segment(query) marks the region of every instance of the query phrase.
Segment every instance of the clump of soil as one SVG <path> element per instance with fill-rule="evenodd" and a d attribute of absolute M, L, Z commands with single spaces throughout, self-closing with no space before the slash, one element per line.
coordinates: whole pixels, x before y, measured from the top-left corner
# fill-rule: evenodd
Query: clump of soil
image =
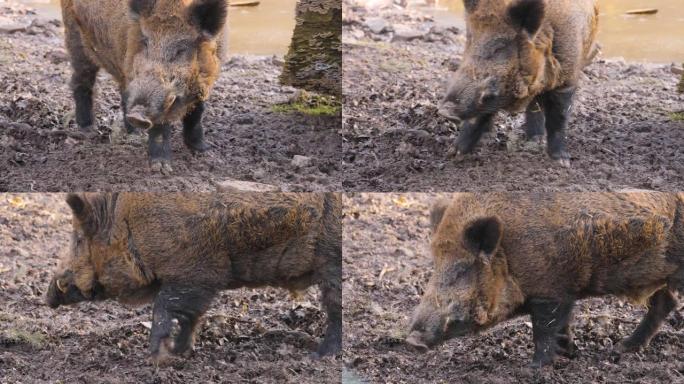
<path fill-rule="evenodd" d="M 677 92 L 678 75 L 672 73 L 670 65 L 629 63 L 624 61 L 599 59 L 585 70 L 569 127 L 567 140 L 572 168 L 563 168 L 548 158 L 543 144 L 526 142 L 521 127 L 522 115 L 499 114 L 494 131 L 485 136 L 473 154 L 461 158 L 451 157 L 460 126 L 438 115 L 437 106 L 445 93 L 448 80 L 461 61 L 465 40 L 465 30 L 445 24 L 417 11 L 391 7 L 369 9 L 355 5 L 354 0 L 345 0 L 343 27 L 344 61 L 343 89 L 345 96 L 343 121 L 345 190 L 366 191 L 467 191 L 507 190 L 512 191 L 598 191 L 638 188 L 674 191 L 684 189 L 684 124 L 678 113 L 684 110 L 684 97 Z"/>
<path fill-rule="evenodd" d="M 272 110 L 272 106 L 286 102 L 297 94 L 294 88 L 281 86 L 278 81 L 283 63 L 280 57 L 231 56 L 225 64 L 208 103 L 203 122 L 211 149 L 206 153 L 195 156 L 183 145 L 180 126 L 176 127 L 172 141 L 174 173 L 169 176 L 153 173 L 148 166 L 146 136 L 126 136 L 123 132 L 120 99 L 115 83 L 103 70 L 98 77 L 95 111 L 100 134 L 95 138 L 85 138 L 76 127 L 73 116 L 74 105 L 69 87 L 71 71 L 63 42 L 63 31 L 59 20 L 45 21 L 28 8 L 11 3 L 0 3 L 0 12 L 6 19 L 30 26 L 11 33 L 0 33 L 0 168 L 0 191 L 140 190 L 163 191 L 198 191 L 215 189 L 215 184 L 226 179 L 236 179 L 276 185 L 284 190 L 300 191 L 336 190 L 340 188 L 339 175 L 341 144 L 339 133 L 341 114 L 314 116 Z M 312 158 L 305 168 L 291 162 L 295 155 Z"/>
<path fill-rule="evenodd" d="M 358 376 L 370 383 L 581 383 L 665 383 L 684 382 L 684 333 L 681 329 L 683 316 L 678 312 L 672 315 L 642 353 L 618 355 L 612 347 L 632 332 L 645 313 L 645 308 L 634 306 L 613 297 L 580 301 L 575 309 L 573 326 L 578 353 L 575 359 L 559 358 L 554 366 L 538 370 L 528 368 L 533 352 L 531 323 L 528 316 L 504 322 L 481 334 L 454 339 L 424 354 L 417 353 L 403 344 L 412 312 L 419 301 L 432 270 L 432 263 L 429 251 L 429 206 L 436 196 L 432 194 L 353 194 L 346 197 L 343 241 L 344 253 L 344 363 L 350 377 Z"/>
<path fill-rule="evenodd" d="M 316 361 L 309 356 L 324 334 L 326 317 L 317 300 L 317 289 L 312 289 L 297 303 L 283 290 L 270 289 L 225 291 L 217 298 L 201 321 L 194 351 L 190 358 L 173 360 L 171 366 L 156 368 L 146 362 L 152 307 L 127 308 L 115 302 L 84 303 L 52 310 L 44 302 L 44 296 L 61 252 L 68 248 L 71 226 L 71 215 L 62 195 L 56 194 L 0 194 L 0 340 L 0 381 L 10 383 L 52 383 L 56 382 L 115 383 L 129 382 L 144 383 L 339 383 L 341 375 L 341 358 L 327 358 Z"/>

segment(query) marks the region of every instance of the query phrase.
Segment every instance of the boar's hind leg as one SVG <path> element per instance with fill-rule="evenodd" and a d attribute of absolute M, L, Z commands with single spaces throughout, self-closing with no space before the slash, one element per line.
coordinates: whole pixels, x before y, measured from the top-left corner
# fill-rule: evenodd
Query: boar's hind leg
<path fill-rule="evenodd" d="M 646 346 L 658 330 L 662 323 L 670 312 L 676 307 L 676 300 L 670 291 L 664 288 L 655 293 L 649 298 L 648 307 L 648 311 L 631 336 L 624 340 L 618 348 L 619 352 L 635 352 Z"/>
<path fill-rule="evenodd" d="M 486 132 L 490 130 L 493 124 L 493 119 L 494 115 L 484 115 L 476 118 L 472 121 L 467 121 L 463 124 L 462 131 L 458 137 L 457 146 L 457 154 L 467 154 L 471 152 L 479 141 L 482 135 Z"/>
<path fill-rule="evenodd" d="M 175 354 L 181 354 L 187 351 L 192 347 L 195 327 L 199 318 L 207 309 L 215 293 L 212 291 L 194 287 L 180 286 L 167 286 L 162 287 L 157 296 L 154 303 L 152 327 L 150 338 L 150 350 L 152 359 L 158 362 L 169 351 Z M 172 345 L 169 343 L 173 326 L 173 319 L 177 319 L 180 329 Z"/>
<path fill-rule="evenodd" d="M 569 166 L 569 156 L 566 150 L 565 143 L 565 136 L 571 109 L 573 98 L 577 87 L 567 87 L 567 88 L 550 91 L 543 95 L 546 123 L 547 137 L 547 150 L 550 157 L 555 160 L 559 161 L 562 166 Z"/>
<path fill-rule="evenodd" d="M 525 119 L 524 128 L 527 140 L 538 140 L 542 138 L 545 132 L 545 120 L 544 111 L 542 107 L 542 102 L 537 98 L 530 103 L 527 108 L 525 114 Z"/>
<path fill-rule="evenodd" d="M 154 172 L 160 172 L 164 174 L 170 174 L 173 170 L 170 164 L 171 153 L 170 142 L 170 138 L 172 130 L 172 126 L 168 124 L 159 124 L 161 125 L 156 125 L 149 130 L 148 143 L 148 151 L 150 159 L 150 163 L 151 167 Z"/>
<path fill-rule="evenodd" d="M 196 152 L 202 152 L 207 151 L 208 147 L 204 139 L 204 131 L 201 120 L 205 107 L 204 102 L 199 102 L 190 113 L 187 114 L 183 119 L 183 129 L 184 141 L 187 147 Z"/>
<path fill-rule="evenodd" d="M 534 367 L 539 367 L 552 364 L 559 350 L 562 350 L 566 340 L 571 342 L 568 328 L 573 305 L 573 300 L 562 301 L 547 299 L 541 299 L 533 298 L 528 301 L 527 305 L 531 314 L 533 330 L 533 338 L 535 349 L 532 365 Z"/>
<path fill-rule="evenodd" d="M 70 21 L 66 19 L 65 24 L 69 24 L 65 30 L 66 34 L 66 45 L 70 56 L 70 60 L 73 70 L 71 81 L 71 87 L 75 103 L 75 117 L 77 124 L 82 131 L 89 132 L 93 131 L 95 120 L 93 110 L 93 91 L 99 67 L 86 55 L 78 28 Z"/>

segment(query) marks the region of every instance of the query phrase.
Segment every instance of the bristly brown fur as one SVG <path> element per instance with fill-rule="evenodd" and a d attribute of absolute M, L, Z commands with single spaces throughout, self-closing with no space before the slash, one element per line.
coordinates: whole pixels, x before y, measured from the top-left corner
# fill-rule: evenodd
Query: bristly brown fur
<path fill-rule="evenodd" d="M 339 194 L 292 193 L 181 194 L 122 193 L 118 194 L 69 194 L 67 201 L 74 213 L 74 243 L 71 254 L 57 273 L 49 289 L 48 302 L 53 306 L 75 302 L 61 296 L 56 286 L 75 285 L 82 295 L 76 295 L 78 301 L 93 298 L 111 298 L 127 303 L 143 303 L 155 299 L 155 311 L 168 311 L 172 315 L 179 313 L 189 319 L 181 340 L 184 350 L 189 347 L 189 333 L 218 291 L 242 287 L 276 286 L 296 291 L 315 285 L 320 285 L 322 301 L 328 315 L 328 330 L 319 350 L 320 354 L 336 353 L 341 346 L 341 201 Z M 159 353 L 159 334 L 153 330 L 152 354 Z"/>

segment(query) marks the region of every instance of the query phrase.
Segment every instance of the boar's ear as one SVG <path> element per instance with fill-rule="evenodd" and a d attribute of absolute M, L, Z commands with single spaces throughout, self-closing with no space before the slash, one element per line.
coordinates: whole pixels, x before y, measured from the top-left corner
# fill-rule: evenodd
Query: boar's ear
<path fill-rule="evenodd" d="M 129 7 L 131 15 L 135 20 L 141 16 L 144 17 L 149 17 L 154 7 L 156 0 L 129 0 Z"/>
<path fill-rule="evenodd" d="M 530 35 L 535 35 L 540 28 L 545 15 L 545 0 L 520 0 L 509 6 L 508 13 L 509 17 L 513 25 L 517 28 L 526 32 Z"/>
<path fill-rule="evenodd" d="M 469 251 L 478 256 L 482 255 L 485 259 L 484 261 L 488 263 L 496 251 L 502 236 L 502 224 L 497 217 L 487 217 L 485 218 L 480 218 L 468 223 L 464 231 L 464 244 Z"/>
<path fill-rule="evenodd" d="M 66 202 L 70 207 L 72 211 L 74 216 L 81 224 L 85 232 L 89 235 L 94 232 L 94 228 L 91 212 L 92 214 L 92 209 L 89 202 L 81 196 L 77 194 L 71 193 L 67 197 Z"/>
<path fill-rule="evenodd" d="M 478 0 L 463 0 L 465 10 L 470 13 L 474 12 L 474 11 L 478 4 Z"/>
<path fill-rule="evenodd" d="M 189 7 L 188 11 L 191 24 L 198 28 L 204 37 L 209 38 L 213 38 L 220 32 L 224 25 L 227 17 L 227 0 L 195 0 Z"/>
<path fill-rule="evenodd" d="M 440 224 L 443 218 L 445 212 L 450 202 L 446 199 L 438 199 L 433 205 L 430 212 L 430 221 L 431 231 L 434 232 L 439 224 Z"/>

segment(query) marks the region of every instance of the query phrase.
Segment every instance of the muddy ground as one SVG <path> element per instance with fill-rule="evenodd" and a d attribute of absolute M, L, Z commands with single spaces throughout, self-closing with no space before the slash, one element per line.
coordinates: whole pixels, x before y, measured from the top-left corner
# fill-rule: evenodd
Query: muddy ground
<path fill-rule="evenodd" d="M 341 145 L 339 116 L 321 117 L 271 111 L 274 104 L 286 102 L 295 95 L 295 89 L 278 85 L 283 57 L 230 56 L 209 100 L 203 124 L 212 149 L 196 157 L 183 146 L 180 126 L 176 127 L 172 141 L 174 173 L 168 176 L 153 173 L 148 166 L 146 137 L 121 135 L 122 121 L 119 96 L 113 79 L 103 71 L 99 74 L 95 110 L 100 134 L 94 139 L 83 138 L 73 120 L 73 104 L 69 88 L 71 69 L 64 49 L 62 23 L 37 16 L 25 7 L 0 0 L 0 14 L 22 28 L 12 33 L 3 33 L 0 27 L 0 191 L 147 190 L 195 191 L 215 189 L 215 184 L 229 178 L 272 184 L 291 191 L 340 190 L 339 174 Z M 301 168 L 291 164 L 295 155 L 311 157 L 310 164 Z"/>
<path fill-rule="evenodd" d="M 505 322 L 477 336 L 470 336 L 452 340 L 434 350 L 420 355 L 407 348 L 403 342 L 412 310 L 418 303 L 431 272 L 432 264 L 428 251 L 429 219 L 428 209 L 435 196 L 428 194 L 353 194 L 346 197 L 344 231 L 344 362 L 348 383 L 356 383 L 354 375 L 370 383 L 578 383 L 684 383 L 684 331 L 680 330 L 681 318 L 673 314 L 642 353 L 618 355 L 611 348 L 633 330 L 645 312 L 645 307 L 636 307 L 615 298 L 583 300 L 577 304 L 573 325 L 579 353 L 575 359 L 559 358 L 554 367 L 535 370 L 528 368 L 533 352 L 530 321 L 528 316 Z"/>
<path fill-rule="evenodd" d="M 146 362 L 149 330 L 143 324 L 151 320 L 151 307 L 127 308 L 115 302 L 87 303 L 52 310 L 44 304 L 44 295 L 60 254 L 67 245 L 70 234 L 70 213 L 61 194 L 33 194 L 13 195 L 0 195 L 0 383 L 223 383 L 339 383 L 341 372 L 340 357 L 314 361 L 309 356 L 324 333 L 325 315 L 320 309 L 317 289 L 311 289 L 296 303 L 286 291 L 271 289 L 250 290 L 244 289 L 224 292 L 214 302 L 199 328 L 195 352 L 186 360 L 175 360 L 171 366 L 157 369 Z"/>
<path fill-rule="evenodd" d="M 672 72 L 670 65 L 627 63 L 623 61 L 599 59 L 585 71 L 568 131 L 568 146 L 572 165 L 568 170 L 549 160 L 542 145 L 525 142 L 521 127 L 523 117 L 500 113 L 496 123 L 496 131 L 485 136 L 473 154 L 459 159 L 449 155 L 457 137 L 459 126 L 438 115 L 436 105 L 444 95 L 448 78 L 461 60 L 465 37 L 463 26 L 455 27 L 438 22 L 417 10 L 408 10 L 395 5 L 370 10 L 356 5 L 354 0 L 344 0 L 343 28 L 344 58 L 343 90 L 345 95 L 343 123 L 345 190 L 366 191 L 435 191 L 490 190 L 529 191 L 552 190 L 580 191 L 613 190 L 630 187 L 664 190 L 683 190 L 684 184 L 684 97 L 676 91 L 678 76 Z M 371 2 L 375 4 L 399 4 L 388 0 Z"/>

